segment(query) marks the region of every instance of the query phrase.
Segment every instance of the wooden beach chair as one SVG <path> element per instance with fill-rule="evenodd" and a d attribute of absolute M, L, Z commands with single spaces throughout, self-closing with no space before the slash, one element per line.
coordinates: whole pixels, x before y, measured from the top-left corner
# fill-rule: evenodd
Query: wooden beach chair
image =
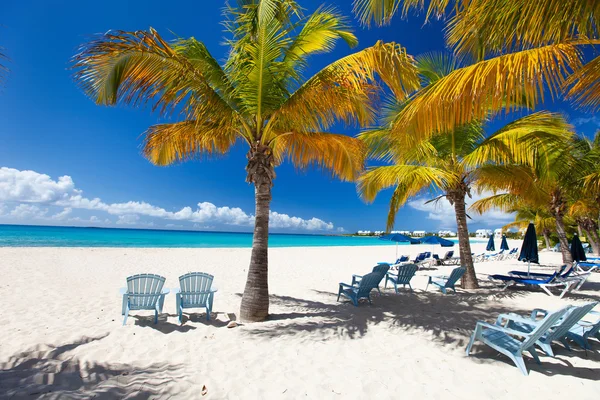
<path fill-rule="evenodd" d="M 206 320 L 210 322 L 210 315 L 212 310 L 214 298 L 214 293 L 218 290 L 212 286 L 213 279 L 213 275 L 200 272 L 191 272 L 179 277 L 180 288 L 176 290 L 176 308 L 180 325 L 182 322 L 183 310 L 191 308 L 206 308 Z"/>
<path fill-rule="evenodd" d="M 165 278 L 159 275 L 151 274 L 137 274 L 127 278 L 127 288 L 120 289 L 123 297 L 122 312 L 124 316 L 123 325 L 125 325 L 128 317 L 129 311 L 136 310 L 155 310 L 154 324 L 158 323 L 158 314 L 162 311 L 165 295 L 169 293 L 169 289 L 163 289 Z"/>

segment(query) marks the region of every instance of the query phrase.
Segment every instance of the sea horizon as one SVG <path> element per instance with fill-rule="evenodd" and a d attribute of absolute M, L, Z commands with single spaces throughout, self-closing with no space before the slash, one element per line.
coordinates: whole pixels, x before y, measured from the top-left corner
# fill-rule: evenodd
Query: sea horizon
<path fill-rule="evenodd" d="M 208 231 L 132 228 L 55 226 L 47 225 L 28 225 L 0 224 L 0 247 L 128 247 L 151 248 L 250 248 L 252 244 L 252 232 Z M 273 247 L 315 247 L 338 246 L 388 246 L 396 244 L 380 240 L 374 236 L 352 236 L 329 233 L 270 233 L 269 245 Z M 397 243 L 403 247 L 409 243 Z M 456 243 L 457 239 L 449 239 Z"/>

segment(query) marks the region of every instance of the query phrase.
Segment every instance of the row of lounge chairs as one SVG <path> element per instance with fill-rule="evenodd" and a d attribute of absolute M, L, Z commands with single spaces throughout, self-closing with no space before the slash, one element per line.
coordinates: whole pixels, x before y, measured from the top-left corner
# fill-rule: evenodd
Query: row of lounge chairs
<path fill-rule="evenodd" d="M 473 261 L 475 262 L 498 261 L 514 259 L 518 258 L 518 248 L 514 248 L 509 251 L 501 250 L 496 253 L 481 253 L 473 256 Z"/>
<path fill-rule="evenodd" d="M 538 287 L 545 291 L 549 296 L 554 296 L 550 288 L 557 288 L 560 290 L 559 297 L 561 298 L 570 291 L 579 290 L 585 282 L 590 277 L 590 272 L 580 273 L 576 273 L 576 266 L 568 267 L 564 265 L 557 271 L 551 274 L 545 273 L 533 273 L 521 271 L 511 271 L 506 275 L 497 274 L 488 276 L 490 280 L 500 282 L 503 290 L 511 286 L 520 285 L 532 287 Z"/>
<path fill-rule="evenodd" d="M 130 311 L 137 310 L 150 310 L 155 312 L 154 323 L 158 323 L 158 315 L 162 312 L 165 297 L 171 290 L 163 288 L 166 278 L 153 274 L 137 274 L 127 278 L 127 287 L 120 290 L 122 297 L 122 315 L 124 315 L 123 325 L 125 325 Z M 217 290 L 212 284 L 214 276 L 201 272 L 192 272 L 179 277 L 180 287 L 175 289 L 176 299 L 176 307 L 179 323 L 182 323 L 183 310 L 190 308 L 206 308 L 206 319 L 209 320 L 213 305 L 214 295 Z"/>
<path fill-rule="evenodd" d="M 408 285 L 412 292 L 412 288 L 410 282 L 419 267 L 415 264 L 407 264 L 399 266 L 397 272 L 391 272 L 389 264 L 380 264 L 373 268 L 372 272 L 365 275 L 353 275 L 351 284 L 340 282 L 339 287 L 337 301 L 341 296 L 348 298 L 357 307 L 361 299 L 367 299 L 370 304 L 371 300 L 370 294 L 374 290 L 381 292 L 379 286 L 385 277 L 385 289 L 388 283 L 392 284 L 397 295 L 399 286 L 405 287 Z M 428 282 L 426 289 L 427 290 L 430 284 L 436 286 L 445 294 L 450 289 L 456 292 L 454 287 L 457 281 L 462 277 L 466 270 L 462 267 L 454 269 L 449 276 L 430 276 Z"/>
<path fill-rule="evenodd" d="M 567 350 L 571 350 L 568 340 L 571 340 L 584 349 L 591 349 L 589 339 L 594 337 L 600 340 L 600 312 L 591 311 L 599 302 L 593 302 L 580 306 L 568 306 L 557 311 L 551 312 L 535 308 L 529 316 L 523 316 L 511 313 L 507 314 L 500 314 L 494 324 L 483 321 L 478 321 L 466 349 L 466 355 L 470 355 L 474 342 L 479 341 L 509 357 L 525 376 L 528 372 L 523 357 L 524 352 L 530 353 L 536 362 L 540 365 L 540 360 L 536 350 L 536 346 L 549 356 L 554 357 L 553 345 L 557 342 L 561 343 Z"/>
<path fill-rule="evenodd" d="M 437 254 L 433 254 L 430 252 L 426 252 L 420 253 L 416 256 L 414 260 L 410 260 L 409 256 L 403 255 L 394 262 L 392 263 L 380 262 L 379 265 L 387 264 L 391 266 L 391 268 L 396 269 L 400 266 L 408 264 L 414 264 L 420 267 L 424 266 L 445 265 L 460 265 L 460 257 L 454 257 L 454 251 L 452 250 L 446 252 L 445 256 L 440 258 Z"/>

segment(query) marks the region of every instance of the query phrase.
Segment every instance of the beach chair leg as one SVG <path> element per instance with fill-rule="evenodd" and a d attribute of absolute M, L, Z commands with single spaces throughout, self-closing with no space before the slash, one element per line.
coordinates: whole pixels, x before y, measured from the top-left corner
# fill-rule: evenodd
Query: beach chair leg
<path fill-rule="evenodd" d="M 413 289 L 409 281 L 408 285 L 410 289 L 411 293 L 413 290 Z"/>
<path fill-rule="evenodd" d="M 549 356 L 551 357 L 555 357 L 555 356 L 552 349 L 551 344 L 545 343 L 539 343 L 540 346 L 544 352 L 545 353 Z"/>
<path fill-rule="evenodd" d="M 567 338 L 561 338 L 560 341 L 563 345 L 568 351 L 571 351 L 571 349 L 566 339 Z"/>
<path fill-rule="evenodd" d="M 337 301 L 339 302 L 340 297 L 342 290 L 341 285 L 340 288 L 338 292 Z"/>
<path fill-rule="evenodd" d="M 539 285 L 549 296 L 554 297 L 556 296 L 548 289 L 548 287 L 544 284 L 540 284 L 542 285 Z"/>
<path fill-rule="evenodd" d="M 161 314 L 164 306 L 165 296 L 164 294 L 160 296 L 158 303 L 158 309 Z"/>
<path fill-rule="evenodd" d="M 539 360 L 539 355 L 538 355 L 536 350 L 535 347 L 532 346 L 529 350 L 529 351 L 533 357 L 535 361 L 538 365 L 541 365 L 540 358 Z M 552 353 L 552 351 L 550 348 L 550 353 Z M 549 344 L 548 347 L 550 347 Z M 553 357 L 553 354 L 552 355 Z"/>
<path fill-rule="evenodd" d="M 210 308 L 207 303 L 206 312 L 206 320 L 209 321 L 210 321 L 211 308 Z"/>
<path fill-rule="evenodd" d="M 428 287 L 431 282 L 431 277 L 429 277 L 428 282 L 426 288 L 425 292 L 426 290 L 427 292 Z"/>
<path fill-rule="evenodd" d="M 154 324 L 157 324 L 158 322 L 158 315 L 159 313 L 158 308 L 158 304 L 157 307 L 155 310 Z"/>
<path fill-rule="evenodd" d="M 525 364 L 524 359 L 523 360 L 522 356 L 513 356 L 515 357 L 511 357 L 516 366 L 518 367 L 523 374 L 523 375 L 527 376 L 528 375 L 528 371 Z"/>
<path fill-rule="evenodd" d="M 469 356 L 473 345 L 479 333 L 479 325 L 476 325 L 476 327 L 473 333 L 470 338 L 470 340 L 466 349 L 466 355 Z"/>
<path fill-rule="evenodd" d="M 440 286 L 439 289 L 440 287 L 440 289 L 444 295 L 447 294 L 447 291 L 445 287 Z"/>
<path fill-rule="evenodd" d="M 127 294 L 123 294 L 122 307 L 122 315 L 125 315 L 126 311 L 127 304 L 128 300 Z"/>
<path fill-rule="evenodd" d="M 123 325 L 125 327 L 128 316 L 129 308 L 129 304 L 127 301 L 123 315 L 124 315 Z"/>

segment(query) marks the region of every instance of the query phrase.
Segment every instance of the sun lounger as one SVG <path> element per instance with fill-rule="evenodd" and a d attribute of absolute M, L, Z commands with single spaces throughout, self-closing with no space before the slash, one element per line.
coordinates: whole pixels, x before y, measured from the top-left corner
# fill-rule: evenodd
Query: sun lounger
<path fill-rule="evenodd" d="M 368 299 L 369 303 L 371 304 L 370 294 L 372 290 L 376 288 L 381 280 L 382 276 L 380 273 L 372 272 L 371 273 L 364 275 L 357 285 L 350 285 L 343 283 L 339 283 L 339 288 L 337 301 L 343 296 L 349 298 L 357 308 L 360 299 Z"/>
<path fill-rule="evenodd" d="M 591 272 L 600 271 L 600 263 L 582 262 L 579 262 L 575 263 L 576 267 L 579 272 Z"/>
<path fill-rule="evenodd" d="M 176 290 L 176 308 L 178 315 L 179 323 L 182 324 L 183 310 L 191 308 L 206 308 L 206 318 L 209 322 L 214 300 L 214 293 L 218 290 L 212 286 L 213 279 L 213 275 L 200 272 L 192 272 L 179 277 L 180 284 L 180 288 Z"/>
<path fill-rule="evenodd" d="M 449 276 L 430 276 L 426 288 L 426 292 L 429 285 L 432 284 L 438 287 L 442 292 L 442 293 L 447 294 L 447 289 L 451 289 L 456 292 L 455 288 L 455 284 L 462 276 L 466 270 L 464 267 L 460 267 L 454 269 Z"/>
<path fill-rule="evenodd" d="M 554 354 L 551 346 L 553 342 L 559 341 L 569 350 L 571 349 L 566 341 L 569 331 L 575 327 L 599 302 L 591 302 L 578 307 L 571 307 L 565 315 L 555 325 L 550 328 L 546 334 L 539 338 L 536 344 L 541 347 L 544 352 L 554 358 Z M 528 333 L 533 331 L 540 322 L 539 316 L 545 317 L 548 313 L 546 310 L 534 309 L 529 317 L 525 317 L 515 314 L 501 314 L 498 318 L 496 324 L 503 325 L 506 321 L 506 327 Z"/>
<path fill-rule="evenodd" d="M 418 268 L 415 264 L 408 264 L 406 265 L 400 266 L 396 274 L 389 272 L 386 274 L 385 283 L 385 288 L 387 288 L 388 281 L 392 283 L 394 287 L 396 295 L 398 292 L 398 286 L 402 285 L 404 288 L 407 284 L 412 292 L 412 286 L 410 285 L 410 281 L 415 274 Z"/>
<path fill-rule="evenodd" d="M 546 279 L 552 276 L 554 274 L 546 273 L 539 273 L 520 271 L 509 271 L 508 274 L 514 276 L 519 277 L 539 279 Z M 558 271 L 558 277 L 566 278 L 573 272 L 573 268 L 567 269 L 567 265 L 562 265 Z"/>
<path fill-rule="evenodd" d="M 137 274 L 127 278 L 127 288 L 120 289 L 123 297 L 122 312 L 124 316 L 123 325 L 125 325 L 128 317 L 129 311 L 136 310 L 155 310 L 154 324 L 158 323 L 158 314 L 162 311 L 165 295 L 169 293 L 169 289 L 163 289 L 165 278 L 159 275 L 151 274 Z"/>
<path fill-rule="evenodd" d="M 477 322 L 473 333 L 466 349 L 467 356 L 469 356 L 474 342 L 478 340 L 497 351 L 509 357 L 524 375 L 529 375 L 523 357 L 523 353 L 527 351 L 530 352 L 536 362 L 540 364 L 539 358 L 535 349 L 536 342 L 546 334 L 563 316 L 570 309 L 567 307 L 549 314 L 530 332 L 524 332 L 504 327 L 496 324 L 492 324 L 482 321 Z"/>

